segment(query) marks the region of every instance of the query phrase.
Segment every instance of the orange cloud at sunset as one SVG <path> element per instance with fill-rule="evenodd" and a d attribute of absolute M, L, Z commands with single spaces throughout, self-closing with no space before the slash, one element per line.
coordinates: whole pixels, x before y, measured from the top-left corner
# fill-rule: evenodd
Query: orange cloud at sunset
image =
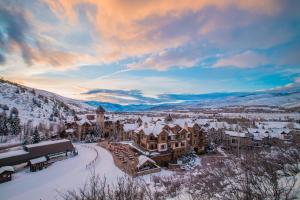
<path fill-rule="evenodd" d="M 162 50 L 166 48 L 173 48 L 193 39 L 187 34 L 172 35 L 168 37 L 161 29 L 175 19 L 179 19 L 186 14 L 190 12 L 196 12 L 207 7 L 214 7 L 220 10 L 235 7 L 242 11 L 270 15 L 280 10 L 280 1 L 266 0 L 267 1 L 254 0 L 240 1 L 226 0 L 222 1 L 218 0 L 197 0 L 175 1 L 125 1 L 111 0 L 107 1 L 103 0 L 76 0 L 72 1 L 66 0 L 48 0 L 47 3 L 51 9 L 58 17 L 69 20 L 73 24 L 78 23 L 80 14 L 84 14 L 93 26 L 95 30 L 96 37 L 100 38 L 101 43 L 97 47 L 97 51 L 101 58 L 107 61 L 111 61 L 125 58 L 128 56 L 137 56 Z M 210 25 L 200 32 L 205 33 L 214 28 L 210 26 L 219 25 L 215 23 Z M 79 12 L 79 7 L 85 8 Z"/>

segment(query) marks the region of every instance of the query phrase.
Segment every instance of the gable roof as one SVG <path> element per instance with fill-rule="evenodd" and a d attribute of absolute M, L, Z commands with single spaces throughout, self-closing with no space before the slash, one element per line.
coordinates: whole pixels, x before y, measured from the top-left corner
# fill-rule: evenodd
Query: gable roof
<path fill-rule="evenodd" d="M 0 167 L 0 174 L 1 174 L 6 171 L 13 172 L 15 171 L 13 167 L 11 166 L 2 166 L 4 167 Z"/>
<path fill-rule="evenodd" d="M 156 164 L 156 162 L 150 158 L 146 156 L 142 155 L 141 154 L 138 158 L 138 162 L 137 167 L 139 168 L 147 162 L 152 162 L 150 163 Z"/>

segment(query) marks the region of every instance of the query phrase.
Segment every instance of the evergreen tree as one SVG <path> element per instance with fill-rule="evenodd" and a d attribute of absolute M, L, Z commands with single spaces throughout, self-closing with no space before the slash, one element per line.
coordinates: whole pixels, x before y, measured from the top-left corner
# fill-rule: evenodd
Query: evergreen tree
<path fill-rule="evenodd" d="M 6 105 L 5 105 L 1 108 L 5 111 L 9 110 L 9 107 Z"/>
<path fill-rule="evenodd" d="M 0 136 L 3 136 L 8 134 L 8 129 L 7 124 L 8 120 L 7 119 L 6 113 L 5 111 L 1 113 L 0 116 Z"/>
<path fill-rule="evenodd" d="M 37 128 L 37 126 L 34 131 L 33 136 L 32 142 L 33 144 L 38 143 L 39 143 L 41 139 L 40 140 L 40 136 Z"/>
<path fill-rule="evenodd" d="M 24 123 L 23 130 L 23 144 L 26 144 L 24 145 L 31 143 L 31 138 L 32 128 L 30 120 L 26 125 Z"/>
<path fill-rule="evenodd" d="M 18 115 L 18 111 L 15 107 L 11 109 L 10 116 L 8 120 L 9 130 L 9 132 L 13 135 L 18 135 L 21 131 L 20 120 Z"/>

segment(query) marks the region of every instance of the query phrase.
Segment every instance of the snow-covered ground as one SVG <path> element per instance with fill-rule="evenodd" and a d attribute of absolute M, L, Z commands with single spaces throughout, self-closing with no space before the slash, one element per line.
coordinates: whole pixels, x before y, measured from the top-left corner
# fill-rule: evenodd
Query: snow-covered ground
<path fill-rule="evenodd" d="M 60 161 L 59 161 L 41 171 L 33 172 L 29 172 L 28 168 L 20 172 L 13 174 L 13 179 L 12 181 L 0 184 L 0 200 L 14 200 L 23 199 L 37 200 L 41 199 L 45 200 L 60 199 L 59 192 L 75 189 L 83 185 L 91 175 L 93 168 L 86 169 L 86 165 L 90 163 L 96 156 L 96 152 L 91 148 L 87 148 L 86 144 L 78 144 L 76 147 L 80 155 Z M 104 149 L 94 144 L 87 144 L 92 147 L 95 147 L 99 154 L 99 158 L 94 165 L 95 172 L 101 176 L 106 177 L 109 183 L 113 183 L 119 177 L 124 176 L 124 173 L 115 166 L 111 154 Z"/>

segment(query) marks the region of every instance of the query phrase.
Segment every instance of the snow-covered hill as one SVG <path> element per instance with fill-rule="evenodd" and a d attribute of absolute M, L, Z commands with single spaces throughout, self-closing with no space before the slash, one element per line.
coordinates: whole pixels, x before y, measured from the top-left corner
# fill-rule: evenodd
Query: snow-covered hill
<path fill-rule="evenodd" d="M 53 93 L 41 90 L 31 88 L 27 87 L 17 84 L 2 80 L 0 82 L 0 111 L 2 113 L 4 109 L 9 115 L 9 111 L 14 107 L 19 111 L 19 116 L 22 124 L 24 124 L 31 120 L 34 126 L 35 126 L 42 122 L 44 124 L 57 123 L 69 116 L 73 116 L 77 112 L 86 111 L 93 108 L 85 104 L 80 101 L 66 98 Z"/>
<path fill-rule="evenodd" d="M 75 113 L 89 111 L 100 105 L 104 107 L 106 111 L 119 112 L 146 111 L 181 110 L 196 110 L 204 108 L 216 108 L 238 106 L 249 108 L 258 107 L 259 109 L 272 110 L 276 107 L 283 110 L 296 111 L 300 111 L 300 85 L 288 88 L 258 92 L 230 93 L 219 93 L 188 95 L 169 95 L 167 98 L 171 101 L 180 100 L 181 103 L 166 103 L 162 102 L 159 104 L 135 104 L 123 105 L 106 102 L 92 101 L 85 102 L 80 100 L 76 100 L 64 97 L 47 91 L 35 89 L 6 81 L 0 80 L 0 105 L 7 105 L 10 109 L 15 106 L 19 111 L 22 123 L 32 119 L 35 123 L 44 122 L 49 122 L 66 118 L 73 115 Z"/>

